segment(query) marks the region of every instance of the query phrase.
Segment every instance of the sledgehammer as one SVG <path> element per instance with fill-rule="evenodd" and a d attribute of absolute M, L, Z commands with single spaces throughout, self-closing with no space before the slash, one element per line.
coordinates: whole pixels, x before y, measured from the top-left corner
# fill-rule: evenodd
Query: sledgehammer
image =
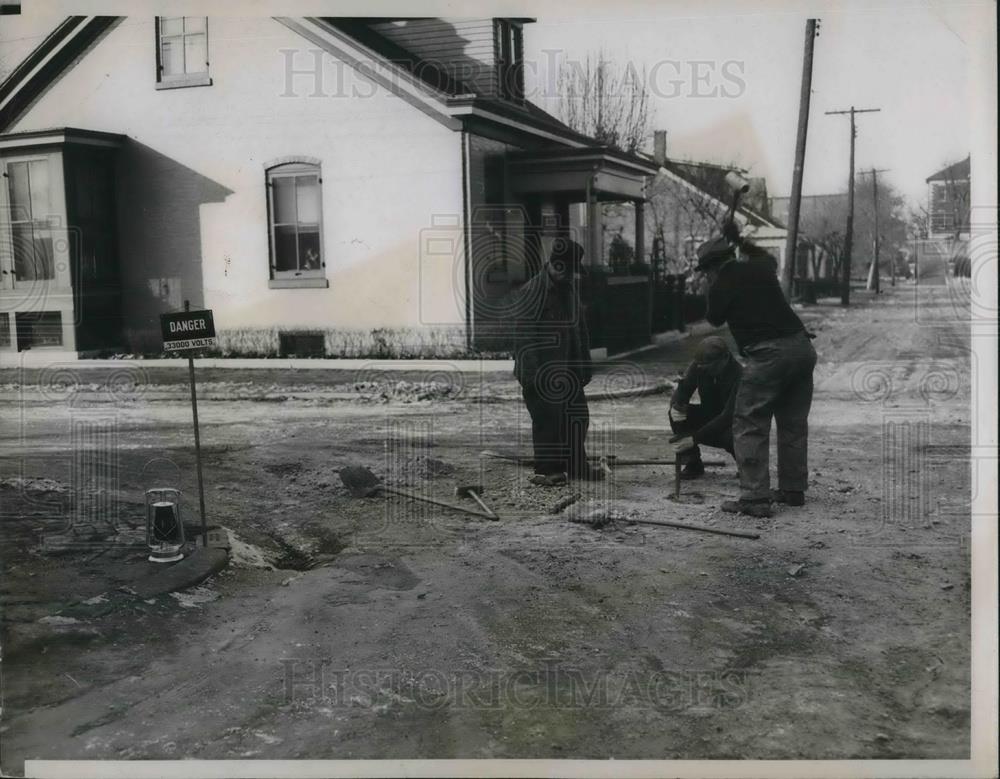
<path fill-rule="evenodd" d="M 499 520 L 499 516 L 480 498 L 479 493 L 484 491 L 480 485 L 461 485 L 455 488 L 455 495 L 458 497 L 470 497 L 494 520 Z"/>

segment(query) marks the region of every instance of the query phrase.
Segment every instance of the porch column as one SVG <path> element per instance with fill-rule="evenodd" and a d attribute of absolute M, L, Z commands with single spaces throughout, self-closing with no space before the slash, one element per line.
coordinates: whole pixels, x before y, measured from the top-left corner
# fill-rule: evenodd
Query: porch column
<path fill-rule="evenodd" d="M 591 267 L 596 267 L 601 264 L 603 260 L 602 215 L 600 206 L 594 186 L 594 176 L 588 181 L 587 192 L 587 205 L 588 235 L 587 257 Z"/>
<path fill-rule="evenodd" d="M 635 200 L 633 203 L 635 215 L 635 257 L 638 264 L 646 261 L 645 252 L 645 200 Z M 647 314 L 646 318 L 647 328 L 644 341 L 651 342 L 653 327 L 654 294 L 652 265 L 650 263 L 650 269 L 647 280 Z"/>
<path fill-rule="evenodd" d="M 645 248 L 644 244 L 645 230 L 644 205 L 645 201 L 638 200 L 634 201 L 635 219 L 635 253 L 636 261 L 640 263 L 645 262 Z"/>

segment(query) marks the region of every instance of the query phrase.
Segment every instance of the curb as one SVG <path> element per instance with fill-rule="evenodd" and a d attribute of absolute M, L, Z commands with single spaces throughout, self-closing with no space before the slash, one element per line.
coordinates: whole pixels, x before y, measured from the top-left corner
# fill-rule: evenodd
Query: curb
<path fill-rule="evenodd" d="M 226 567 L 229 561 L 229 551 L 223 548 L 198 546 L 184 559 L 126 590 L 143 600 L 193 587 Z"/>
<path fill-rule="evenodd" d="M 635 398 L 668 393 L 674 389 L 674 384 L 668 381 L 647 385 L 640 387 L 618 390 L 612 390 L 593 393 L 585 392 L 586 400 L 590 402 Z M 519 395 L 498 395 L 478 396 L 469 400 L 474 403 L 486 404 L 514 402 L 523 402 L 523 396 Z"/>
<path fill-rule="evenodd" d="M 203 547 L 198 545 L 182 560 L 170 565 L 137 584 L 119 587 L 84 601 L 73 602 L 60 609 L 57 615 L 84 619 L 101 617 L 113 611 L 124 602 L 134 599 L 146 600 L 192 587 L 226 568 L 230 559 L 230 554 L 227 537 L 225 545 Z"/>

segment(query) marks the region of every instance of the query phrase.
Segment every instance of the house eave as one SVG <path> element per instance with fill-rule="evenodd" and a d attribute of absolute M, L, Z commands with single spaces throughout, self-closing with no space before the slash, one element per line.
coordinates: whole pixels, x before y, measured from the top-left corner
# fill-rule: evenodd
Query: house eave
<path fill-rule="evenodd" d="M 30 131 L 0 134 L 0 150 L 21 149 L 67 145 L 109 148 L 119 148 L 127 137 L 120 134 L 69 127 L 61 127 Z"/>

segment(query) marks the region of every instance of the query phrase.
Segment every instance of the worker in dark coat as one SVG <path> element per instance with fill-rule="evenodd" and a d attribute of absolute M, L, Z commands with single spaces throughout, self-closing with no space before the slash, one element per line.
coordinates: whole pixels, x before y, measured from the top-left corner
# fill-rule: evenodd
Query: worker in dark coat
<path fill-rule="evenodd" d="M 680 442 L 689 437 L 692 445 L 679 447 L 685 464 L 680 475 L 685 480 L 696 479 L 704 474 L 704 466 L 701 459 L 699 445 L 725 449 L 730 455 L 734 455 L 732 426 L 737 393 L 742 371 L 740 364 L 732 355 L 724 339 L 717 336 L 709 336 L 701 341 L 696 350 L 695 357 L 672 395 L 668 414 L 672 430 Z M 689 402 L 696 390 L 699 397 L 699 404 Z"/>
<path fill-rule="evenodd" d="M 707 320 L 714 325 L 727 324 L 745 362 L 736 398 L 733 423 L 734 448 L 742 490 L 739 500 L 724 502 L 723 510 L 770 517 L 772 499 L 791 505 L 803 505 L 808 479 L 807 455 L 808 419 L 813 393 L 813 371 L 818 358 L 805 328 L 785 298 L 775 273 L 776 263 L 770 255 L 741 238 L 733 223 L 728 223 L 721 236 L 698 247 L 698 268 L 709 277 Z M 770 430 L 773 417 L 777 426 L 778 491 L 771 493 L 768 467 Z M 737 260 L 737 248 L 746 259 Z"/>
<path fill-rule="evenodd" d="M 588 465 L 585 442 L 589 426 L 589 412 L 584 389 L 592 377 L 589 337 L 580 296 L 580 276 L 584 249 L 579 244 L 564 237 L 556 239 L 550 258 L 543 268 L 522 287 L 516 296 L 512 315 L 515 325 L 515 374 L 522 388 L 522 395 L 531 419 L 534 456 L 535 484 L 551 485 L 564 482 L 566 478 L 598 479 L 602 471 Z"/>

